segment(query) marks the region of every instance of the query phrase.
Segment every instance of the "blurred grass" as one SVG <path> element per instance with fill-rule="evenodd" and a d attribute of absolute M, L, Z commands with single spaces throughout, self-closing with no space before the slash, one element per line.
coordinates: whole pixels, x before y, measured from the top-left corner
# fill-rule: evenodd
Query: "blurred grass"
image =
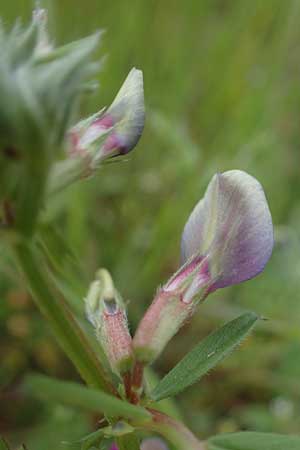
<path fill-rule="evenodd" d="M 112 2 L 96 0 L 48 0 L 52 29 L 59 43 L 82 37 L 99 28 L 105 28 L 103 47 L 98 56 L 107 55 L 105 66 L 99 77 L 100 88 L 96 95 L 82 102 L 82 113 L 87 114 L 109 104 L 131 67 L 136 66 L 144 70 L 147 120 L 144 134 L 136 150 L 123 162 L 104 166 L 96 178 L 69 189 L 49 212 L 65 245 L 56 245 L 61 280 L 73 303 L 78 305 L 97 267 L 105 265 L 113 274 L 116 282 L 125 299 L 130 299 L 129 312 L 133 330 L 156 289 L 177 267 L 181 231 L 191 209 L 202 194 L 209 179 L 215 172 L 235 168 L 246 170 L 259 179 L 264 186 L 276 227 L 277 245 L 270 264 L 261 276 L 240 286 L 216 293 L 175 339 L 157 365 L 158 372 L 164 373 L 196 342 L 220 323 L 237 315 L 242 309 L 252 309 L 270 319 L 229 360 L 198 385 L 180 396 L 182 411 L 193 430 L 203 436 L 217 432 L 248 428 L 262 431 L 295 432 L 299 431 L 300 317 L 300 176 L 300 135 L 299 124 L 300 102 L 299 64 L 300 58 L 300 4 L 298 0 L 242 1 L 207 0 L 165 1 L 116 0 Z M 0 428 L 11 436 L 38 420 L 29 408 L 19 418 L 15 388 L 23 373 L 32 368 L 67 378 L 75 376 L 28 298 L 24 299 L 24 288 L 2 254 L 0 288 L 2 299 L 0 314 L 0 344 L 2 397 L 12 399 L 9 412 L 0 412 Z M 29 17 L 33 1 L 11 0 L 1 3 L 0 11 L 5 23 L 11 24 L 16 16 Z M 31 450 L 54 448 L 52 443 L 38 444 L 30 436 Z M 61 430 L 56 441 L 65 439 Z M 27 435 L 34 436 L 31 427 Z"/>

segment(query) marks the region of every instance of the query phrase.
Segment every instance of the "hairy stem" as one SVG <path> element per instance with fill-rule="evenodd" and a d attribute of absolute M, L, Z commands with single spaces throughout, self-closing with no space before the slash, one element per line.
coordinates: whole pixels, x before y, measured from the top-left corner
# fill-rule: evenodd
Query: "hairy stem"
<path fill-rule="evenodd" d="M 206 450 L 204 446 L 187 427 L 180 422 L 172 418 L 165 414 L 155 410 L 149 408 L 149 411 L 152 415 L 152 421 L 144 424 L 144 428 L 150 431 L 158 433 L 175 446 L 176 450 Z"/>
<path fill-rule="evenodd" d="M 135 365 L 134 365 L 131 383 L 131 399 L 132 403 L 136 404 L 139 400 L 142 392 L 143 386 L 144 365 L 141 361 L 136 361 Z"/>
<path fill-rule="evenodd" d="M 90 161 L 88 157 L 78 157 L 76 158 L 70 158 L 63 161 L 57 163 L 53 165 L 49 178 L 47 182 L 47 187 L 46 192 L 48 196 L 52 196 L 57 194 L 75 182 L 86 177 L 90 175 L 90 171 L 89 167 Z"/>

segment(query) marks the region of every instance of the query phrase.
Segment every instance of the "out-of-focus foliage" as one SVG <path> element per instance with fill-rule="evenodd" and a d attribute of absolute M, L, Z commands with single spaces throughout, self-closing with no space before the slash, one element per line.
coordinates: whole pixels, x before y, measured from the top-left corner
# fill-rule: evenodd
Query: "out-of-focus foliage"
<path fill-rule="evenodd" d="M 133 330 L 157 288 L 177 268 L 181 230 L 191 210 L 214 172 L 239 168 L 253 174 L 264 186 L 276 228 L 276 245 L 273 257 L 262 275 L 242 285 L 215 293 L 171 343 L 155 367 L 161 375 L 167 371 L 204 336 L 223 323 L 247 309 L 254 310 L 268 319 L 241 347 L 217 369 L 179 397 L 181 412 L 195 433 L 203 437 L 216 433 L 243 429 L 290 433 L 299 431 L 300 319 L 300 81 L 300 3 L 296 0 L 245 1 L 201 0 L 171 1 L 105 0 L 51 0 L 50 5 L 50 23 L 59 44 L 80 37 L 105 27 L 103 52 L 108 57 L 99 78 L 100 88 L 95 97 L 87 97 L 81 108 L 83 117 L 110 103 L 130 68 L 143 68 L 147 117 L 145 132 L 137 148 L 124 161 L 104 166 L 95 178 L 72 187 L 45 212 L 43 230 L 44 238 L 55 250 L 57 257 L 51 261 L 58 282 L 76 311 L 82 311 L 82 298 L 99 265 L 109 268 L 124 298 L 129 300 L 129 314 Z M 33 369 L 65 378 L 76 378 L 75 372 L 56 345 L 44 321 L 34 307 L 17 276 L 7 263 L 5 254 L 1 250 L 0 367 L 1 392 L 0 432 L 17 444 L 26 441 L 30 450 L 50 450 L 59 441 L 74 442 L 92 428 L 97 418 L 79 418 L 77 413 L 46 404 L 37 405 L 19 393 L 18 386 L 23 374 Z M 11 0 L 0 4 L 0 14 L 7 25 L 17 17 L 30 18 L 32 1 Z M 57 223 L 56 229 L 48 229 L 49 217 Z"/>

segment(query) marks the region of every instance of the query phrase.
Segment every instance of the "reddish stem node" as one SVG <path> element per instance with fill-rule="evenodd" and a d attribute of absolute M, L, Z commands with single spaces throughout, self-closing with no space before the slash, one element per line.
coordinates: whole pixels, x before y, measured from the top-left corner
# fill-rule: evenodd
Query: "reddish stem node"
<path fill-rule="evenodd" d="M 132 394 L 131 385 L 131 373 L 132 372 L 128 371 L 123 374 L 123 380 L 126 396 L 127 399 L 131 399 Z"/>
<path fill-rule="evenodd" d="M 144 365 L 142 362 L 136 361 L 133 371 L 131 383 L 132 390 L 131 395 L 131 402 L 135 404 L 137 404 L 139 401 L 142 390 L 143 379 L 144 369 Z"/>
<path fill-rule="evenodd" d="M 135 364 L 133 371 L 132 382 L 132 386 L 136 388 L 137 389 L 141 388 L 143 380 L 144 366 L 145 365 L 141 362 L 137 361 Z"/>

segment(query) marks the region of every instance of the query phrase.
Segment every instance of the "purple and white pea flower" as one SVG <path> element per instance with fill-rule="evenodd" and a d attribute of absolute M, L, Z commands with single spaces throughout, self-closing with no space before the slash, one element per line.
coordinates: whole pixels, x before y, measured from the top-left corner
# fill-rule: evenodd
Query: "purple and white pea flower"
<path fill-rule="evenodd" d="M 181 246 L 181 258 L 182 266 L 158 292 L 140 324 L 133 341 L 137 359 L 143 362 L 150 362 L 160 353 L 167 343 L 194 311 L 197 304 L 205 299 L 207 295 L 217 289 L 243 282 L 252 278 L 259 274 L 264 268 L 271 255 L 273 247 L 273 228 L 271 215 L 265 195 L 262 187 L 256 179 L 245 172 L 238 170 L 231 170 L 214 176 L 210 182 L 204 196 L 194 208 L 184 228 Z"/>
<path fill-rule="evenodd" d="M 256 179 L 245 172 L 238 170 L 232 170 L 214 176 L 208 186 L 204 198 L 200 200 L 192 212 L 184 228 L 181 246 L 181 260 L 183 265 L 165 286 L 166 291 L 178 288 L 183 285 L 183 300 L 187 303 L 200 294 L 201 288 L 205 288 L 208 293 L 217 289 L 246 281 L 254 277 L 263 270 L 272 253 L 273 245 L 273 228 L 271 215 L 264 192 L 260 184 Z M 188 284 L 188 289 L 184 289 L 184 284 Z"/>
<path fill-rule="evenodd" d="M 89 118 L 81 121 L 69 131 L 69 154 L 74 157 L 81 156 L 90 155 L 93 167 L 96 167 L 100 162 L 112 157 L 126 154 L 132 150 L 136 145 L 140 138 L 144 127 L 145 115 L 144 101 L 143 78 L 142 71 L 132 68 L 112 104 L 108 109 L 103 109 Z"/>

